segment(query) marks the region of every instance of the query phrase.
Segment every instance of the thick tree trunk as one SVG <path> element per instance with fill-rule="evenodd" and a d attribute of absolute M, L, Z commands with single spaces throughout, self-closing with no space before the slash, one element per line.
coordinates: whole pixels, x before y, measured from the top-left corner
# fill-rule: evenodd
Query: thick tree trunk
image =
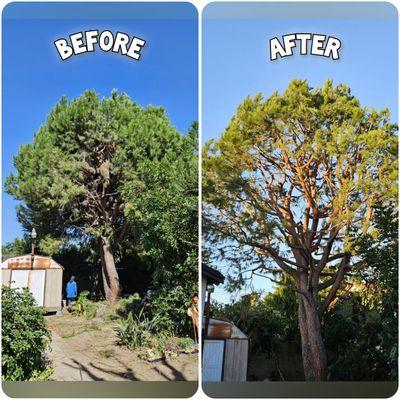
<path fill-rule="evenodd" d="M 116 269 L 114 257 L 110 242 L 108 237 L 102 236 L 101 239 L 100 249 L 103 281 L 104 289 L 106 300 L 113 301 L 117 301 L 120 297 L 120 284 L 118 274 Z"/>
<path fill-rule="evenodd" d="M 321 327 L 317 306 L 311 295 L 307 297 L 299 293 L 298 298 L 299 303 L 298 310 L 299 327 L 301 338 L 303 365 L 305 377 L 306 381 L 321 381 L 326 380 L 327 370 L 327 364 L 325 348 L 322 338 Z"/>

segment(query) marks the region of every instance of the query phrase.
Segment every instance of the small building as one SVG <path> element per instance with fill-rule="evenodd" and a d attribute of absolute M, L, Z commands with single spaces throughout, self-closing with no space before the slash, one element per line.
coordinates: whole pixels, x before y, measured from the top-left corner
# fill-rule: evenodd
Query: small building
<path fill-rule="evenodd" d="M 203 382 L 219 381 L 238 382 L 246 381 L 247 376 L 248 356 L 248 338 L 242 331 L 231 322 L 218 319 L 211 318 L 209 314 L 209 304 L 214 285 L 218 285 L 224 282 L 224 276 L 218 271 L 204 264 L 202 266 L 202 283 L 203 317 L 202 378 Z"/>
<path fill-rule="evenodd" d="M 27 287 L 37 302 L 39 306 L 44 307 L 47 312 L 57 312 L 61 310 L 62 304 L 62 289 L 63 267 L 50 257 L 27 254 L 22 256 L 12 257 L 2 262 L 1 268 L 2 284 L 12 288 L 20 288 Z"/>

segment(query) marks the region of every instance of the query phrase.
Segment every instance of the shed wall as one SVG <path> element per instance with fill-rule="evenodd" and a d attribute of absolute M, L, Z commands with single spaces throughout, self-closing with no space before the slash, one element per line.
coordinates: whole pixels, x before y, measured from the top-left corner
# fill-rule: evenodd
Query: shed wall
<path fill-rule="evenodd" d="M 226 339 L 225 358 L 224 366 L 223 381 L 237 382 L 241 382 L 246 381 L 247 377 L 248 351 L 248 339 Z"/>
<path fill-rule="evenodd" d="M 6 286 L 10 286 L 11 274 L 11 270 L 7 269 L 3 269 L 2 268 L 1 273 L 2 284 Z"/>
<path fill-rule="evenodd" d="M 62 283 L 63 269 L 48 269 L 46 271 L 45 290 L 44 307 L 50 311 L 57 310 L 61 309 L 62 299 Z"/>

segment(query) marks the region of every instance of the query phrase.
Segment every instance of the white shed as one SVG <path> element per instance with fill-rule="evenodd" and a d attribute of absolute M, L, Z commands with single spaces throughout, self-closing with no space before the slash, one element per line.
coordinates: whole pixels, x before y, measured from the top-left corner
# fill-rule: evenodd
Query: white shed
<path fill-rule="evenodd" d="M 202 380 L 205 382 L 217 381 L 240 382 L 246 381 L 247 373 L 249 338 L 237 327 L 232 322 L 211 318 L 207 313 L 206 293 L 208 293 L 208 301 L 212 292 L 208 292 L 208 287 L 220 284 L 224 282 L 224 277 L 220 272 L 204 264 L 202 266 L 202 289 L 203 309 L 205 313 L 203 317 L 202 376 Z"/>
<path fill-rule="evenodd" d="M 62 285 L 63 267 L 50 257 L 40 256 L 36 255 L 32 258 L 31 254 L 21 256 L 13 257 L 3 261 L 1 266 L 2 284 L 14 288 L 20 288 L 27 287 L 39 305 L 43 307 L 49 312 L 57 312 L 61 310 L 62 304 Z"/>

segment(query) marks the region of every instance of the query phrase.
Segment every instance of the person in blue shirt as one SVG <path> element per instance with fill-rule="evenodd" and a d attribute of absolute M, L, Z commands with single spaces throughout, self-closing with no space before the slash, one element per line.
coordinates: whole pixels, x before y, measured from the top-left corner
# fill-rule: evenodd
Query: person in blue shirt
<path fill-rule="evenodd" d="M 77 285 L 75 281 L 75 276 L 71 276 L 70 280 L 67 284 L 66 287 L 67 303 L 67 307 L 69 307 L 74 300 L 76 299 L 77 295 Z"/>

